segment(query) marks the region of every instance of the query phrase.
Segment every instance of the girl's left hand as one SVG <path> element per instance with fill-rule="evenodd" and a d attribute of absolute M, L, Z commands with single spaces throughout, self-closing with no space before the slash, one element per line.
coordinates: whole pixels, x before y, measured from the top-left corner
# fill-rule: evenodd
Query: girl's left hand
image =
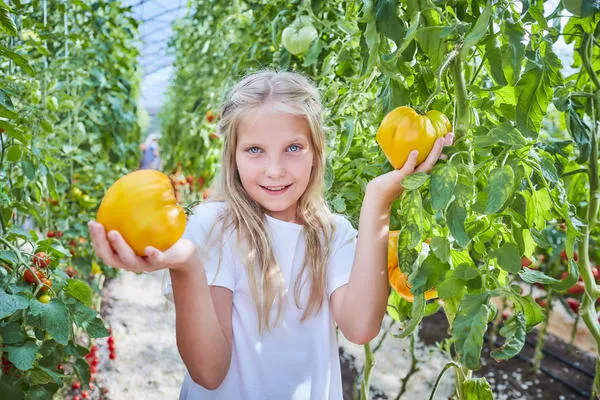
<path fill-rule="evenodd" d="M 452 131 L 437 140 L 427 158 L 422 163 L 417 166 L 416 161 L 419 152 L 415 150 L 410 153 L 407 160 L 402 168 L 383 174 L 370 181 L 367 187 L 367 192 L 371 191 L 375 191 L 376 198 L 381 199 L 388 206 L 404 191 L 404 187 L 401 185 L 401 181 L 408 176 L 416 172 L 430 172 L 440 157 L 441 159 L 443 147 L 453 144 L 454 135 Z"/>

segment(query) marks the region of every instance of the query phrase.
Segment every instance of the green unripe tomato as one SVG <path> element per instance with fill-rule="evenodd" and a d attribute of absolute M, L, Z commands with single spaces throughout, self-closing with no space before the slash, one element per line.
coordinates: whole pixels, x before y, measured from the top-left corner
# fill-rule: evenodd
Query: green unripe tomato
<path fill-rule="evenodd" d="M 300 20 L 293 23 L 284 29 L 282 33 L 282 44 L 292 55 L 299 55 L 304 53 L 309 49 L 312 42 L 318 38 L 318 31 L 309 23 L 305 20 Z"/>

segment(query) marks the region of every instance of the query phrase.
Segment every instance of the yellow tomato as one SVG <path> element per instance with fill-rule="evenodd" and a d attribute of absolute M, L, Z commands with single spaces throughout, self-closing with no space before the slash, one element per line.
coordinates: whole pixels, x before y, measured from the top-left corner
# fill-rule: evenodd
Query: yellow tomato
<path fill-rule="evenodd" d="M 184 231 L 186 223 L 186 216 L 183 208 L 177 205 L 174 190 L 168 177 L 164 174 L 156 170 L 138 170 L 122 177 L 115 182 L 106 193 L 99 208 L 97 215 L 97 221 L 105 226 L 106 232 L 116 229 L 139 256 L 145 255 L 144 249 L 148 246 L 152 246 L 162 251 L 168 249 L 180 238 Z"/>
<path fill-rule="evenodd" d="M 399 267 L 397 252 L 399 231 L 389 231 L 388 250 L 388 277 L 390 285 L 401 297 L 410 302 L 413 302 L 414 296 L 410 290 L 411 287 L 408 282 L 408 275 L 402 272 Z M 425 292 L 425 296 L 426 300 L 437 298 L 437 292 L 434 288 Z"/>
<path fill-rule="evenodd" d="M 408 158 L 409 153 L 413 150 L 418 150 L 417 164 L 423 162 L 429 154 L 437 138 L 442 137 L 452 130 L 452 125 L 444 114 L 436 110 L 432 110 L 423 115 L 419 114 L 413 108 L 402 106 L 394 109 L 385 116 L 378 129 L 376 136 L 377 141 L 390 163 L 397 169 L 401 168 Z"/>

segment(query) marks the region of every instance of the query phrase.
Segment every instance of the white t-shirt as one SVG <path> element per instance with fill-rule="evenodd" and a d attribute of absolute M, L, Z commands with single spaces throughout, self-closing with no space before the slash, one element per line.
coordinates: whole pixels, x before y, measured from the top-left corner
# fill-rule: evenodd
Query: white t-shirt
<path fill-rule="evenodd" d="M 304 262 L 305 241 L 302 226 L 276 219 L 267 215 L 266 220 L 273 250 L 287 286 L 287 301 L 283 317 L 279 325 L 262 335 L 258 331 L 257 313 L 251 294 L 243 261 L 234 247 L 235 237 L 232 232 L 226 232 L 221 245 L 223 249 L 220 256 L 216 246 L 202 246 L 211 240 L 207 236 L 217 217 L 225 208 L 225 203 L 214 202 L 198 205 L 189 220 L 184 235 L 209 253 L 204 255 L 204 263 L 209 285 L 221 286 L 230 289 L 233 293 L 232 325 L 233 337 L 231 365 L 225 379 L 217 390 L 208 390 L 197 384 L 186 373 L 179 400 L 230 400 L 234 399 L 255 400 L 286 399 L 342 400 L 343 395 L 336 329 L 330 310 L 328 300 L 334 290 L 348 282 L 354 258 L 357 232 L 345 218 L 339 215 L 334 215 L 335 232 L 332 241 L 327 274 L 327 298 L 319 312 L 303 322 L 300 321 L 303 311 L 296 306 L 294 292 L 294 282 Z M 305 284 L 301 296 L 300 305 L 305 306 L 310 286 Z M 164 290 L 167 296 L 172 293 L 169 279 Z M 221 231 L 218 224 L 210 236 L 219 235 Z"/>

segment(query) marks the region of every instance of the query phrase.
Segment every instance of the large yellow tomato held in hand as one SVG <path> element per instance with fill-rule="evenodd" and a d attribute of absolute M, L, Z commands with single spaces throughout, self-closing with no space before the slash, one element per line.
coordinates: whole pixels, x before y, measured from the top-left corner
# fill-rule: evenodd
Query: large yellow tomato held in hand
<path fill-rule="evenodd" d="M 104 225 L 106 232 L 117 229 L 138 256 L 144 256 L 146 246 L 152 246 L 162 251 L 172 246 L 183 234 L 186 224 L 186 215 L 184 209 L 176 203 L 175 193 L 169 178 L 164 174 L 156 170 L 137 170 L 120 178 L 109 188 L 104 197 L 97 213 L 97 222 Z"/>
<path fill-rule="evenodd" d="M 398 262 L 398 239 L 399 231 L 389 231 L 388 248 L 388 277 L 390 285 L 399 295 L 409 302 L 413 302 L 414 296 L 410 290 L 411 287 L 408 282 L 408 276 L 400 270 Z M 431 289 L 425 292 L 425 299 L 428 300 L 436 298 L 438 297 L 436 289 Z"/>
<path fill-rule="evenodd" d="M 412 108 L 405 106 L 400 106 L 389 112 L 382 121 L 376 134 L 376 140 L 389 161 L 395 169 L 401 168 L 408 158 L 409 153 L 413 150 L 418 150 L 417 165 L 424 161 L 431 151 L 436 140 L 452 131 L 452 126 L 448 118 L 442 113 L 436 110 L 431 110 L 424 115 L 419 114 Z"/>

